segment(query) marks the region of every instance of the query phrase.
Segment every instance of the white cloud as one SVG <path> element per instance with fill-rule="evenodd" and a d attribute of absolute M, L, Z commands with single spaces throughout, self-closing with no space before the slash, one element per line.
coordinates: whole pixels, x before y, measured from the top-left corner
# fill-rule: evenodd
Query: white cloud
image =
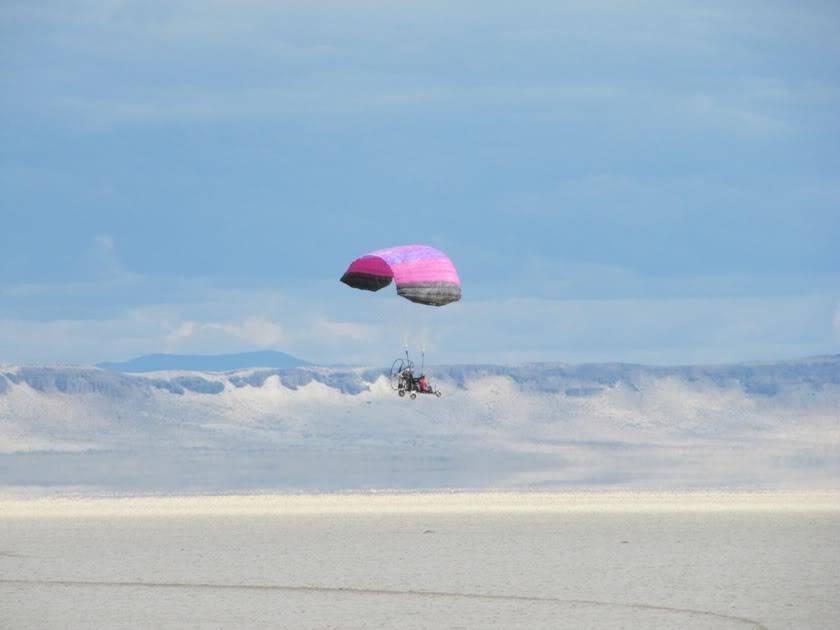
<path fill-rule="evenodd" d="M 222 347 L 238 344 L 248 349 L 259 348 L 272 348 L 287 340 L 282 326 L 278 323 L 263 319 L 250 318 L 240 322 L 207 322 L 183 321 L 165 337 L 166 349 L 171 352 L 182 351 L 187 348 L 199 351 L 203 348 Z M 203 350 L 208 353 L 213 351 Z"/>
<path fill-rule="evenodd" d="M 168 345 L 175 345 L 182 339 L 193 337 L 196 327 L 196 323 L 189 321 L 182 323 L 166 337 Z"/>
<path fill-rule="evenodd" d="M 274 288 L 220 288 L 205 280 L 146 278 L 127 274 L 106 280 L 68 285 L 0 286 L 0 362 L 101 362 L 156 352 L 209 354 L 264 349 L 282 350 L 319 363 L 382 364 L 408 346 L 414 353 L 425 347 L 432 362 L 621 361 L 681 363 L 781 358 L 840 352 L 840 309 L 836 278 L 784 279 L 726 276 L 722 278 L 657 278 L 609 265 L 561 265 L 534 257 L 521 272 L 546 279 L 539 297 L 532 290 L 516 298 L 513 290 L 499 294 L 494 287 L 471 287 L 462 302 L 438 309 L 420 306 L 384 292 L 374 295 L 346 290 L 336 283 L 295 289 L 294 293 Z M 800 286 L 800 291 L 780 292 L 779 286 Z M 108 251 L 111 242 L 102 238 L 101 247 Z"/>
<path fill-rule="evenodd" d="M 540 361 L 555 360 L 573 362 L 602 361 L 644 362 L 657 364 L 721 362 L 785 358 L 840 352 L 840 343 L 833 337 L 832 326 L 836 296 L 800 295 L 759 298 L 645 298 L 566 300 L 525 298 L 464 303 L 439 325 L 433 350 L 457 361 Z"/>
<path fill-rule="evenodd" d="M 365 324 L 353 322 L 340 322 L 324 320 L 317 321 L 312 330 L 312 334 L 334 341 L 343 341 L 366 342 L 374 340 L 380 335 L 375 327 Z"/>
<path fill-rule="evenodd" d="M 113 237 L 108 234 L 98 234 L 93 237 L 92 242 L 83 255 L 85 271 L 88 277 L 100 281 L 117 279 L 125 273 L 118 257 Z"/>
<path fill-rule="evenodd" d="M 93 362 L 117 360 L 155 352 L 214 354 L 267 348 L 286 351 L 316 362 L 382 365 L 406 345 L 415 353 L 425 347 L 430 362 L 622 361 L 664 364 L 771 359 L 840 352 L 840 309 L 837 295 L 798 295 L 747 299 L 728 298 L 540 299 L 532 298 L 468 301 L 438 309 L 423 308 L 398 298 L 373 302 L 353 317 L 338 317 L 299 300 L 294 311 L 280 308 L 271 314 L 220 318 L 225 309 L 215 310 L 214 301 L 141 307 L 112 318 L 44 321 L 0 320 L 0 346 L 3 350 L 2 362 Z M 254 313 L 253 306 L 262 302 L 259 292 L 240 291 L 237 305 L 242 314 Z M 205 318 L 194 317 L 204 311 Z"/>
<path fill-rule="evenodd" d="M 282 119 L 290 117 L 426 111 L 523 108 L 528 115 L 579 119 L 600 111 L 599 124 L 660 126 L 688 129 L 694 126 L 744 133 L 779 133 L 792 123 L 777 106 L 808 95 L 836 102 L 836 87 L 807 81 L 793 87 L 774 77 L 727 78 L 719 69 L 729 69 L 730 51 L 739 53 L 744 30 L 753 37 L 756 29 L 755 8 L 727 5 L 669 11 L 655 6 L 631 9 L 621 3 L 533 3 L 533 12 L 515 10 L 501 2 L 454 9 L 451 3 L 338 2 L 111 2 L 74 3 L 71 9 L 63 3 L 23 3 L 6 9 L 7 19 L 20 21 L 20 31 L 34 23 L 50 23 L 67 58 L 121 60 L 120 66 L 143 69 L 141 90 L 134 74 L 83 75 L 94 80 L 86 85 L 55 81 L 64 88 L 51 99 L 35 98 L 21 104 L 25 111 L 46 102 L 60 114 L 91 125 Z M 709 59 L 709 68 L 700 74 L 701 88 L 694 81 L 672 80 L 650 89 L 646 68 L 614 73 L 595 62 L 592 72 L 550 72 L 542 65 L 554 58 L 570 59 L 591 47 L 602 55 L 662 59 Z M 760 25 L 781 47 L 792 19 L 812 32 L 826 29 L 816 20 L 822 12 L 762 7 Z M 511 60 L 520 54 L 541 69 L 525 77 L 509 73 Z M 470 29 L 466 45 L 452 45 L 477 18 L 486 28 Z M 501 67 L 491 81 L 481 71 L 495 58 Z M 437 63 L 444 71 L 429 74 L 428 65 Z M 114 70 L 105 63 L 92 65 L 106 73 Z M 491 47 L 501 53 L 488 58 L 484 51 Z M 225 68 L 225 72 L 207 71 L 215 64 Z M 172 82 L 171 74 L 191 78 Z M 60 62 L 52 72 L 62 73 Z"/>

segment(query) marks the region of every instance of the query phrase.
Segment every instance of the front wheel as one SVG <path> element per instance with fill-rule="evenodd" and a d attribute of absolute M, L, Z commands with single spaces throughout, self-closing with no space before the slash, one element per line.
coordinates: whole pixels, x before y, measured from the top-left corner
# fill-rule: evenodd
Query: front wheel
<path fill-rule="evenodd" d="M 439 398 L 442 396 L 441 390 L 440 392 L 439 390 L 435 392 L 435 396 Z"/>
<path fill-rule="evenodd" d="M 410 397 L 412 400 L 416 399 L 416 393 L 414 392 L 413 391 L 410 395 Z"/>
<path fill-rule="evenodd" d="M 405 395 L 405 390 L 401 389 L 398 392 L 399 397 L 404 397 Z"/>

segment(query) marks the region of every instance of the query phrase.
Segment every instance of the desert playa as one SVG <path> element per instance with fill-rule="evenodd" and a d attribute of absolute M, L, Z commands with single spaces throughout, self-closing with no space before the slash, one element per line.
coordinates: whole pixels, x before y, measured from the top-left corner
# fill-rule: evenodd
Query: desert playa
<path fill-rule="evenodd" d="M 161 627 L 416 628 L 826 628 L 840 623 L 840 609 L 835 596 L 840 589 L 840 492 L 714 492 L 446 493 L 120 497 L 10 495 L 0 500 L 0 588 L 5 625 L 18 628 Z"/>

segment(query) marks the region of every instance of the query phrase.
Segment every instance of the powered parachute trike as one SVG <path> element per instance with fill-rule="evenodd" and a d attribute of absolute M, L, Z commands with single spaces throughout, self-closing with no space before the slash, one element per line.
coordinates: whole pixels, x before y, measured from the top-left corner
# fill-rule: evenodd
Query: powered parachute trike
<path fill-rule="evenodd" d="M 425 245 L 405 245 L 375 251 L 353 260 L 341 278 L 342 282 L 355 289 L 377 291 L 395 282 L 398 295 L 414 303 L 440 307 L 461 300 L 461 283 L 453 263 L 443 252 Z M 407 393 L 412 400 L 419 394 L 429 394 L 440 398 L 441 392 L 428 384 L 421 365 L 420 375 L 415 376 L 413 363 L 406 352 L 405 359 L 399 358 L 392 365 L 389 376 L 392 388 L 403 398 Z"/>
<path fill-rule="evenodd" d="M 409 357 L 407 350 L 405 353 L 405 359 L 401 358 L 396 359 L 393 363 L 389 375 L 389 380 L 392 388 L 403 398 L 407 393 L 411 399 L 416 399 L 417 394 L 432 395 L 438 398 L 442 396 L 441 390 L 432 386 L 428 383 L 423 370 L 424 358 L 421 362 L 421 367 L 419 376 L 415 376 L 414 371 L 414 364 Z"/>

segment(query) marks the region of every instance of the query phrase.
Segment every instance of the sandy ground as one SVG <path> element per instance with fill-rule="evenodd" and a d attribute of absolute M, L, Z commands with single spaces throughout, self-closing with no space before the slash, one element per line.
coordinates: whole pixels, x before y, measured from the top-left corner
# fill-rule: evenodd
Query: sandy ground
<path fill-rule="evenodd" d="M 0 501 L 0 627 L 21 628 L 269 628 L 840 628 L 840 536 L 840 493 L 636 493 L 600 492 L 553 494 L 469 493 L 264 496 L 160 497 L 7 496 Z"/>
<path fill-rule="evenodd" d="M 676 512 L 733 512 L 756 511 L 789 512 L 840 512 L 840 490 L 798 491 L 686 491 L 660 492 L 598 491 L 553 493 L 463 492 L 304 494 L 197 495 L 179 496 L 88 495 L 68 493 L 40 495 L 24 490 L 0 494 L 0 518 L 58 518 L 217 515 L 355 514 L 364 513 L 533 513 Z"/>

